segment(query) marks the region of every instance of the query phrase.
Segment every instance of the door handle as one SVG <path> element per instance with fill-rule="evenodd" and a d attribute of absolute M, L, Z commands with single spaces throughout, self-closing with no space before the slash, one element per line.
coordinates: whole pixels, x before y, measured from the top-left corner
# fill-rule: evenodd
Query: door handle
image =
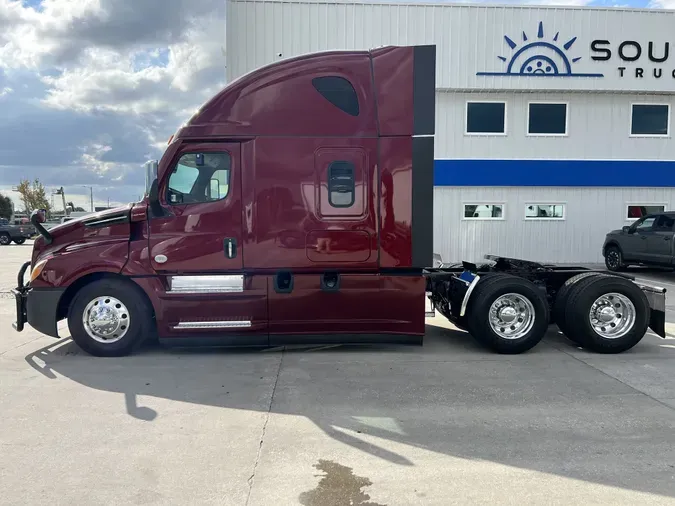
<path fill-rule="evenodd" d="M 237 253 L 237 248 L 236 239 L 232 238 L 228 238 L 224 240 L 224 249 L 226 257 L 231 259 L 236 257 Z"/>

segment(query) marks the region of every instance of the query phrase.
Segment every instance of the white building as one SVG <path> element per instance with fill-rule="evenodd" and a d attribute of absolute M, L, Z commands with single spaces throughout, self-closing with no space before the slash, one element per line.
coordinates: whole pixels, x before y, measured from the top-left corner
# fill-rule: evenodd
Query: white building
<path fill-rule="evenodd" d="M 279 0 L 227 0 L 227 80 L 278 59 L 327 49 L 367 49 L 384 45 L 437 44 L 437 108 L 435 185 L 434 248 L 446 261 L 479 260 L 488 253 L 552 262 L 602 262 L 601 248 L 606 232 L 631 223 L 640 213 L 675 209 L 675 144 L 672 139 L 671 109 L 675 87 L 675 12 L 654 10 L 430 4 L 368 3 Z"/>

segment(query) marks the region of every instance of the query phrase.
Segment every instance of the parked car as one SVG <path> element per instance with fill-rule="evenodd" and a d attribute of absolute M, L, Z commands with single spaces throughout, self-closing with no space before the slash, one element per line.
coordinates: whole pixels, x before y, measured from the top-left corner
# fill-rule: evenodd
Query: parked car
<path fill-rule="evenodd" d="M 607 268 L 612 271 L 619 271 L 631 265 L 637 265 L 667 267 L 675 267 L 675 212 L 666 212 L 655 214 L 651 214 L 641 217 L 629 226 L 625 226 L 620 230 L 615 230 L 608 233 L 603 246 L 603 254 Z"/>
<path fill-rule="evenodd" d="M 36 233 L 35 228 L 30 224 L 26 225 L 20 224 L 10 224 L 7 219 L 0 219 L 0 246 L 9 245 L 12 241 L 18 244 L 23 244 L 28 239 L 32 238 Z"/>

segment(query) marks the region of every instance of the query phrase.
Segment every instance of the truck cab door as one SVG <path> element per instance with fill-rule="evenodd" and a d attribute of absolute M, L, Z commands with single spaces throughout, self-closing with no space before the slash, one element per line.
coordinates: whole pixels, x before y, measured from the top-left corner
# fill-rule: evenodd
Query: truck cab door
<path fill-rule="evenodd" d="M 266 280 L 245 276 L 243 272 L 243 218 L 241 156 L 241 149 L 239 143 L 185 143 L 179 147 L 158 184 L 159 200 L 163 211 L 161 216 L 152 215 L 149 221 L 149 253 L 150 261 L 161 282 L 161 315 L 157 317 L 160 337 L 203 337 L 222 336 L 223 344 L 242 345 L 267 344 L 267 293 Z"/>

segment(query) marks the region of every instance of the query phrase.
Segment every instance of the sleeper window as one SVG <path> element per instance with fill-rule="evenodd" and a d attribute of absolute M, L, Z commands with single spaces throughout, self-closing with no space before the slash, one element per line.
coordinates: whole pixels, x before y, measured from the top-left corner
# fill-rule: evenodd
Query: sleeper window
<path fill-rule="evenodd" d="M 347 79 L 337 76 L 325 76 L 315 78 L 311 81 L 314 87 L 324 98 L 344 112 L 352 116 L 359 116 L 359 104 L 357 94 L 353 86 Z"/>
<path fill-rule="evenodd" d="M 176 205 L 180 204 L 199 203 L 224 199 L 229 193 L 229 186 L 231 169 L 230 165 L 231 161 L 228 153 L 218 153 L 208 152 L 206 153 L 186 153 L 181 156 L 170 176 L 168 184 L 167 195 L 168 203 Z"/>
<path fill-rule="evenodd" d="M 343 208 L 353 206 L 355 199 L 355 167 L 353 163 L 345 161 L 336 161 L 331 163 L 328 169 L 328 194 L 330 206 Z"/>

